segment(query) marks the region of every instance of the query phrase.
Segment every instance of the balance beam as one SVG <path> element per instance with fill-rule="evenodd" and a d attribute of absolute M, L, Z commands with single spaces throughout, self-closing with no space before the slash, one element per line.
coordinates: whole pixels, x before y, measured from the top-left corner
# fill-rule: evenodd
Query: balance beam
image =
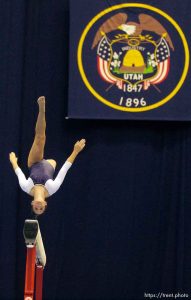
<path fill-rule="evenodd" d="M 33 300 L 34 296 L 34 289 L 35 283 L 34 285 L 35 277 L 35 264 L 36 266 L 36 300 L 42 300 L 42 293 L 43 271 L 46 264 L 46 256 L 44 247 L 40 230 L 39 224 L 37 220 L 25 220 L 24 228 L 23 231 L 25 242 L 27 249 L 26 269 L 25 276 L 25 286 L 24 299 L 27 300 Z"/>
<path fill-rule="evenodd" d="M 46 256 L 42 238 L 40 229 L 39 224 L 37 220 L 25 220 L 25 222 L 23 232 L 25 240 L 25 245 L 26 243 L 27 248 L 31 248 L 35 246 L 34 245 L 36 246 L 36 254 L 37 264 L 39 264 L 44 267 L 45 267 L 46 263 Z"/>

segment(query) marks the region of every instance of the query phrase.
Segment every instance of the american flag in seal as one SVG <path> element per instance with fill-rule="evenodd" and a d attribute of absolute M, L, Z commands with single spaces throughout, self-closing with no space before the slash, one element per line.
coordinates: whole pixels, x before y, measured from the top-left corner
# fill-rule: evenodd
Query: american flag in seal
<path fill-rule="evenodd" d="M 149 78 L 144 80 L 143 82 L 143 86 L 144 90 L 146 90 L 152 85 L 156 85 L 161 83 L 167 78 L 170 68 L 170 50 L 167 42 L 164 37 L 161 37 L 159 42 L 156 47 L 155 56 L 157 67 L 157 71 L 155 75 L 149 79 Z M 119 79 L 117 79 L 110 71 L 110 67 L 109 69 L 111 58 L 112 60 L 112 50 L 109 42 L 106 36 L 107 35 L 104 35 L 98 45 L 97 52 L 97 66 L 100 77 L 107 82 L 114 85 L 115 84 L 120 89 L 124 88 L 123 87 L 123 80 Z"/>

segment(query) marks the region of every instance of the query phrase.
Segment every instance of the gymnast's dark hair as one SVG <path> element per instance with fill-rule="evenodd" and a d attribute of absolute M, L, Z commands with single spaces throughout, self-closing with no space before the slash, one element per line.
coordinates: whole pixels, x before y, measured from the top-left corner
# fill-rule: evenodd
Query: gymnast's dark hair
<path fill-rule="evenodd" d="M 35 214 L 32 208 L 31 209 L 31 218 L 37 220 L 39 216 L 40 215 Z"/>

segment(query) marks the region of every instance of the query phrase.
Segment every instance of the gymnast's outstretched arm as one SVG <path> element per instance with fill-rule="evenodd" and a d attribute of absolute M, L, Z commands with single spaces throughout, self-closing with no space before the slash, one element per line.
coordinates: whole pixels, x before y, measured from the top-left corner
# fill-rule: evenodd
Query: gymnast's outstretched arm
<path fill-rule="evenodd" d="M 60 170 L 58 174 L 54 180 L 50 179 L 46 182 L 45 187 L 47 190 L 49 195 L 51 195 L 55 193 L 60 187 L 63 182 L 66 175 L 69 169 L 79 153 L 82 151 L 85 146 L 85 139 L 81 139 L 83 140 L 78 141 L 75 143 L 73 151 L 64 164 Z"/>
<path fill-rule="evenodd" d="M 34 184 L 31 178 L 26 179 L 25 175 L 24 174 L 18 164 L 18 159 L 13 151 L 9 154 L 9 158 L 13 168 L 18 178 L 19 184 L 22 190 L 27 193 L 29 194 L 31 190 L 34 185 Z"/>

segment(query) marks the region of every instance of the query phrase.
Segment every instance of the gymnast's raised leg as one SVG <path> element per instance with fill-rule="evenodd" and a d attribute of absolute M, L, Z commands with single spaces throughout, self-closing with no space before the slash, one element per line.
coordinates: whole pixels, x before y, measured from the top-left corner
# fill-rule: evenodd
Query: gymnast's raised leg
<path fill-rule="evenodd" d="M 33 144 L 29 153 L 28 160 L 28 165 L 29 169 L 34 163 L 41 161 L 44 157 L 44 149 L 46 140 L 46 136 L 45 132 L 46 128 L 45 109 L 45 97 L 43 96 L 38 98 L 39 113 L 38 114 L 35 130 L 35 135 Z"/>
<path fill-rule="evenodd" d="M 35 129 L 35 135 L 34 139 L 28 158 L 28 167 L 31 168 L 34 164 L 42 161 L 44 157 L 44 150 L 46 139 L 46 132 L 45 134 L 46 129 L 45 108 L 45 98 L 46 97 L 42 96 L 38 98 L 37 103 L 38 101 L 39 110 L 36 124 Z M 45 200 L 47 194 L 43 186 L 41 185 L 36 185 L 36 183 L 33 189 L 32 189 L 30 194 L 35 198 L 32 202 L 33 210 L 36 214 L 40 214 L 44 211 L 47 204 Z"/>

